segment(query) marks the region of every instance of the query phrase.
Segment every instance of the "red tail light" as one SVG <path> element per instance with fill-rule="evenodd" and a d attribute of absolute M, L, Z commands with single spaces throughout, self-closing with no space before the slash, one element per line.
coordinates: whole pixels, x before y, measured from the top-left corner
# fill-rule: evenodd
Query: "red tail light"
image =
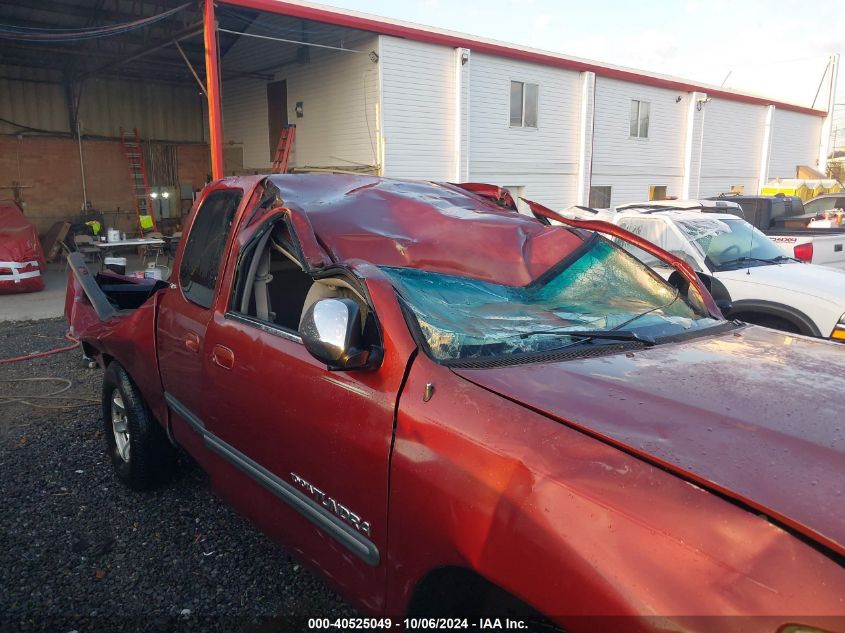
<path fill-rule="evenodd" d="M 813 255 L 813 243 L 811 242 L 797 245 L 794 248 L 794 257 L 799 260 L 805 262 L 811 262 Z"/>

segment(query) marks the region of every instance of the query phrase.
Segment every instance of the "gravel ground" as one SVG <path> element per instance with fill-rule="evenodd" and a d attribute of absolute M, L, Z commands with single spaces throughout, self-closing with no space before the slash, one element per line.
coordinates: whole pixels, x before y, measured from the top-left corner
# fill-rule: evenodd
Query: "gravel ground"
<path fill-rule="evenodd" d="M 126 489 L 114 478 L 104 453 L 100 410 L 83 399 L 98 399 L 102 370 L 83 368 L 78 349 L 60 354 L 13 364 L 0 364 L 0 631 L 80 632 L 107 630 L 228 631 L 257 632 L 305 629 L 305 617 L 355 617 L 355 610 L 211 493 L 204 473 L 187 463 L 181 465 L 173 482 L 153 492 L 137 493 Z M 63 346 L 64 320 L 0 323 L 0 359 Z M 72 405 L 71 409 L 46 409 L 9 400 L 3 396 L 48 393 L 68 384 L 60 381 L 10 382 L 18 378 L 61 377 L 72 383 L 64 395 L 84 400 L 32 400 L 35 404 Z"/>

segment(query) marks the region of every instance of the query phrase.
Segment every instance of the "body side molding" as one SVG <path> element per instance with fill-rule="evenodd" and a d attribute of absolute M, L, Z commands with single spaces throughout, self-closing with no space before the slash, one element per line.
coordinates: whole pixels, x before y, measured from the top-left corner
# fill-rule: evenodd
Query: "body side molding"
<path fill-rule="evenodd" d="M 193 430 L 201 435 L 206 446 L 241 470 L 352 552 L 369 565 L 376 566 L 380 563 L 380 554 L 375 544 L 336 516 L 298 490 L 209 431 L 201 420 L 171 394 L 165 393 L 166 402 L 170 408 L 184 419 Z"/>

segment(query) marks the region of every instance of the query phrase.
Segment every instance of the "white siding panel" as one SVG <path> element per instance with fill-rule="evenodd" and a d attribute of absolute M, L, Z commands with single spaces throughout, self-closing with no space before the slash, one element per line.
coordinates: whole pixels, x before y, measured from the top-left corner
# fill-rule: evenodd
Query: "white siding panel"
<path fill-rule="evenodd" d="M 222 94 L 224 142 L 228 144 L 241 145 L 243 149 L 243 160 L 244 168 L 266 170 L 269 166 L 272 159 L 270 155 L 269 141 L 266 82 L 255 79 L 238 79 L 223 82 Z"/>
<path fill-rule="evenodd" d="M 713 99 L 704 105 L 704 132 L 701 153 L 701 168 L 700 197 L 707 197 L 730 191 L 732 185 L 743 185 L 745 194 L 755 194 L 759 192 L 759 166 L 765 127 L 766 107 L 721 99 Z"/>
<path fill-rule="evenodd" d="M 592 180 L 592 186 L 612 186 L 611 204 L 647 200 L 649 185 L 666 185 L 668 195 L 680 195 L 683 184 L 684 147 L 686 129 L 685 125 L 689 94 L 676 91 L 598 76 L 596 80 L 595 121 Z M 650 117 L 648 139 L 631 138 L 629 132 L 631 99 L 650 102 Z"/>
<path fill-rule="evenodd" d="M 821 129 L 823 121 L 821 117 L 775 108 L 772 130 L 772 136 L 771 155 L 769 165 L 769 178 L 794 178 L 796 174 L 796 166 L 801 165 L 816 167 L 818 155 Z"/>
<path fill-rule="evenodd" d="M 378 162 L 377 145 L 378 68 L 366 54 L 319 51 L 313 54 L 310 67 L 299 67 L 276 76 L 287 79 L 288 121 L 297 125 L 296 139 L 292 164 L 299 167 L 314 166 L 328 166 L 347 167 L 375 166 Z M 376 36 L 354 42 L 354 48 L 364 51 L 375 50 L 378 44 Z M 294 109 L 298 101 L 303 102 L 304 116 L 297 119 Z"/>
<path fill-rule="evenodd" d="M 553 208 L 564 207 L 576 203 L 580 107 L 580 73 L 561 69 L 484 54 L 474 53 L 471 59 L 470 180 L 489 182 L 502 186 L 524 187 L 524 195 Z M 538 128 L 511 128 L 509 121 L 509 92 L 511 80 L 539 84 Z"/>
<path fill-rule="evenodd" d="M 377 135 L 378 69 L 368 56 L 369 51 L 377 49 L 377 35 L 359 34 L 344 41 L 344 47 L 361 52 L 349 52 L 310 48 L 308 64 L 290 63 L 295 56 L 295 49 L 283 43 L 242 37 L 227 53 L 222 66 L 228 70 L 256 66 L 253 60 L 260 59 L 263 68 L 281 65 L 275 72 L 275 80 L 286 80 L 288 122 L 297 126 L 290 167 L 321 167 L 352 168 L 377 165 Z M 225 142 L 243 145 L 245 170 L 265 170 L 269 168 L 275 148 L 269 141 L 266 81 L 250 78 L 223 81 L 223 113 Z M 303 118 L 297 118 L 295 112 L 296 102 L 303 102 Z M 271 26 L 267 21 L 275 18 L 269 16 L 261 23 L 264 30 Z"/>
<path fill-rule="evenodd" d="M 384 127 L 385 175 L 393 177 L 440 180 L 454 180 L 456 155 L 456 52 L 452 47 L 439 46 L 382 36 L 381 41 L 382 102 Z"/>

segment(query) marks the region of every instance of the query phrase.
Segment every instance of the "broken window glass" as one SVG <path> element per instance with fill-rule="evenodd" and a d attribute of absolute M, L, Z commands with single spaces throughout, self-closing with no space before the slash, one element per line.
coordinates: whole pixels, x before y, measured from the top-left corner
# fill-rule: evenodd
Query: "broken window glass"
<path fill-rule="evenodd" d="M 559 265 L 528 286 L 512 287 L 470 278 L 407 268 L 383 268 L 417 322 L 432 357 L 443 361 L 545 351 L 576 343 L 584 337 L 570 336 L 566 332 L 621 329 L 663 336 L 712 325 L 718 322 L 692 306 L 671 286 L 638 261 L 603 237 L 596 236 L 585 244 L 580 255 Z"/>
<path fill-rule="evenodd" d="M 676 224 L 680 230 L 701 253 L 712 270 L 717 271 L 749 265 L 757 266 L 767 264 L 766 260 L 776 260 L 783 257 L 783 253 L 767 236 L 751 225 L 741 219 L 721 219 L 705 217 L 701 218 L 677 220 Z"/>

